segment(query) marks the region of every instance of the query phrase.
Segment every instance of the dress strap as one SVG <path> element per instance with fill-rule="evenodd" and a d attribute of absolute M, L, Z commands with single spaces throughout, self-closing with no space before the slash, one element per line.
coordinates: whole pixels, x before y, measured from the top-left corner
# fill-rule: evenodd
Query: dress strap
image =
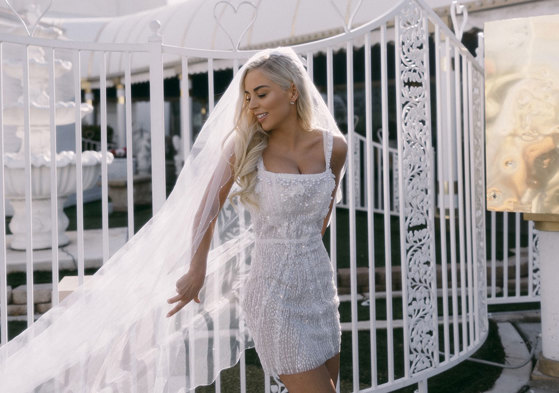
<path fill-rule="evenodd" d="M 332 151 L 333 139 L 333 134 L 327 130 L 323 131 L 323 137 L 324 153 L 326 164 L 326 170 L 330 169 L 330 164 Z"/>

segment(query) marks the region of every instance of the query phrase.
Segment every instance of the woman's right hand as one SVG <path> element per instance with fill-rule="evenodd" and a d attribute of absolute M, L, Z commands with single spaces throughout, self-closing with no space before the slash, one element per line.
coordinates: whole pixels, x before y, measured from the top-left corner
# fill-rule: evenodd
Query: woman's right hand
<path fill-rule="evenodd" d="M 166 317 L 170 317 L 176 313 L 193 300 L 198 303 L 200 302 L 198 295 L 203 285 L 205 276 L 205 269 L 199 269 L 191 268 L 189 271 L 177 280 L 176 287 L 177 295 L 168 299 L 168 303 L 171 304 L 176 303 L 176 305 L 171 309 Z"/>

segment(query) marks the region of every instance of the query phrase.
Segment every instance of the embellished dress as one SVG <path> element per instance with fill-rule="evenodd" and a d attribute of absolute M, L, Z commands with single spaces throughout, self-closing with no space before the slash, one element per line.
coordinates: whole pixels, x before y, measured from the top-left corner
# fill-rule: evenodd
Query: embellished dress
<path fill-rule="evenodd" d="M 335 177 L 330 167 L 333 140 L 330 132 L 323 131 L 323 142 L 326 165 L 325 172 L 313 174 L 291 174 L 270 172 L 265 169 L 262 158 L 258 161 L 256 192 L 260 208 L 250 211 L 255 237 L 250 273 L 246 283 L 242 304 L 247 326 L 252 335 L 263 368 L 270 375 L 293 374 L 315 369 L 340 351 L 341 333 L 338 308 L 339 302 L 335 285 L 333 267 L 322 241 L 321 230 L 330 205 L 335 184 Z"/>

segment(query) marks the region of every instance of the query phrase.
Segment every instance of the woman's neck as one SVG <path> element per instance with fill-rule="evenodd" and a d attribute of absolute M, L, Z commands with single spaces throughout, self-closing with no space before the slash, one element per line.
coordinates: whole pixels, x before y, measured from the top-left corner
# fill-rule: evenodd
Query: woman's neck
<path fill-rule="evenodd" d="M 290 149 L 295 148 L 299 143 L 301 139 L 305 137 L 304 130 L 297 118 L 293 119 L 290 119 L 283 123 L 277 128 L 269 132 L 269 143 L 280 144 Z"/>

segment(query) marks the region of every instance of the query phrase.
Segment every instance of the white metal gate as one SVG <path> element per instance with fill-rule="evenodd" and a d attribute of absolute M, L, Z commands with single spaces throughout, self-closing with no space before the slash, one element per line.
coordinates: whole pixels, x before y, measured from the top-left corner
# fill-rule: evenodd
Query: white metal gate
<path fill-rule="evenodd" d="M 344 345 L 342 349 L 352 361 L 350 374 L 342 368 L 343 391 L 388 392 L 418 382 L 421 391 L 427 391 L 427 379 L 461 362 L 480 347 L 487 334 L 485 199 L 484 184 L 483 68 L 422 0 L 404 0 L 376 19 L 337 36 L 292 47 L 306 60 L 308 72 L 323 89 L 329 107 L 334 113 L 336 99 L 346 102 L 344 122 L 349 148 L 343 203 L 334 213 L 328 241 L 332 262 L 349 273 L 349 295 L 342 295 Z M 107 163 L 107 81 L 116 75 L 107 75 L 107 59 L 111 53 L 121 53 L 124 60 L 120 76 L 124 78 L 127 149 L 132 152 L 132 106 L 131 57 L 149 55 L 153 212 L 157 211 L 166 199 L 164 112 L 164 58 L 175 58 L 181 74 L 180 122 L 183 150 L 188 152 L 192 135 L 188 80 L 189 66 L 207 64 L 207 111 L 213 110 L 216 94 L 214 77 L 218 63 L 236 70 L 255 51 L 218 51 L 183 48 L 164 44 L 158 34 L 158 23 L 152 23 L 153 35 L 149 42 L 130 45 L 71 42 L 0 34 L 0 68 L 8 46 L 23 52 L 24 146 L 27 247 L 25 253 L 27 324 L 34 323 L 33 268 L 34 264 L 31 172 L 30 127 L 29 79 L 30 65 L 28 54 L 39 48 L 44 54 L 48 77 L 50 130 L 55 131 L 55 61 L 60 53 L 70 54 L 75 92 L 77 209 L 76 234 L 77 254 L 76 263 L 80 284 L 85 276 L 85 237 L 82 181 L 81 80 L 80 62 L 86 55 L 100 63 L 99 86 L 101 139 L 101 218 L 103 261 L 110 257 Z M 8 306 L 7 274 L 11 270 L 4 226 L 0 235 L 0 325 L 2 345 L 8 338 Z M 245 392 L 249 384 L 263 385 L 266 392 L 283 390 L 280 383 L 265 375 L 257 380 L 247 378 L 245 356 L 241 358 L 239 369 L 240 392 Z M 134 206 L 132 156 L 127 156 L 128 236 L 134 234 Z M 58 304 L 59 252 L 52 247 L 52 305 Z M 52 215 L 57 211 L 57 173 L 53 168 L 50 173 Z M 334 73 L 346 73 L 345 85 L 334 86 Z M 0 171 L 0 192 L 4 195 L 6 177 L 3 165 Z M 56 132 L 50 132 L 51 155 L 56 151 Z M 370 343 L 366 352 L 358 350 L 363 339 Z M 364 104 L 358 110 L 356 94 L 364 96 Z M 355 64 L 361 63 L 363 74 L 354 75 Z M 335 61 L 336 56 L 344 56 L 343 69 Z M 0 135 L 3 135 L 4 117 L 0 111 Z M 217 393 L 222 389 L 219 376 L 214 387 Z M 360 368 L 368 369 L 366 380 L 361 377 Z M 51 244 L 59 244 L 55 229 Z M 7 156 L 0 140 L 4 163 Z M 6 213 L 2 202 L 0 214 Z"/>

